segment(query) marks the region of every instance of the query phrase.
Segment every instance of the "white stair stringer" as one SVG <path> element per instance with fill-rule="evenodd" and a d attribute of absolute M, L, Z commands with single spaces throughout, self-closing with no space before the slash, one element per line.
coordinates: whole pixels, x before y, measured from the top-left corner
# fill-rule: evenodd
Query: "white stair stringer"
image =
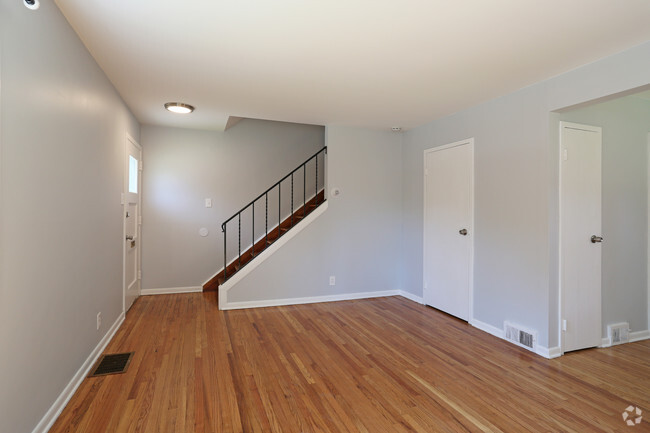
<path fill-rule="evenodd" d="M 270 245 L 260 253 L 248 264 L 219 286 L 219 310 L 225 310 L 230 309 L 228 306 L 228 293 L 237 283 L 243 279 L 257 267 L 266 260 L 301 231 L 308 226 L 327 210 L 329 201 L 325 201 L 311 212 L 291 229 Z"/>

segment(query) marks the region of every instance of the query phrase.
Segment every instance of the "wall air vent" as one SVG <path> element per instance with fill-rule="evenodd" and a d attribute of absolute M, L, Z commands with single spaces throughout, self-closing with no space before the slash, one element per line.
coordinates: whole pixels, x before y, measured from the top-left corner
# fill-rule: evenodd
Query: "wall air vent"
<path fill-rule="evenodd" d="M 504 338 L 509 341 L 510 341 L 519 346 L 535 351 L 537 340 L 537 332 L 525 328 L 519 325 L 506 321 L 504 323 Z"/>
<path fill-rule="evenodd" d="M 616 345 L 630 342 L 629 341 L 629 334 L 630 330 L 629 327 L 629 323 L 623 322 L 625 323 L 612 324 L 607 326 L 608 332 L 608 336 L 612 345 Z"/>

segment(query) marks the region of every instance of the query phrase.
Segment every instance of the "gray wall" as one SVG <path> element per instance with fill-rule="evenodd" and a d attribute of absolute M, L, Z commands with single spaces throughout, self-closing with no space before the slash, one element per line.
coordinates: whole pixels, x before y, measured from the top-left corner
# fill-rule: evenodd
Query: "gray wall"
<path fill-rule="evenodd" d="M 142 130 L 143 162 L 143 203 L 142 284 L 144 289 L 200 286 L 223 267 L 223 236 L 220 224 L 324 146 L 324 127 L 248 119 L 244 119 L 224 133 L 152 126 L 144 126 Z M 269 228 L 277 224 L 277 191 L 269 196 Z M 229 224 L 229 260 L 237 252 L 237 224 Z M 264 209 L 261 201 L 256 208 L 256 238 L 264 231 Z M 250 215 L 246 214 L 242 221 L 243 231 L 242 248 L 250 244 Z M 298 173 L 295 182 L 295 193 L 302 203 L 302 173 Z M 314 179 L 308 178 L 308 197 L 313 194 Z M 213 208 L 204 207 L 204 198 L 212 198 Z M 284 182 L 282 193 L 288 198 L 290 185 Z M 209 230 L 208 237 L 201 237 L 198 230 L 203 227 Z M 282 211 L 284 215 L 289 213 L 288 207 Z"/>
<path fill-rule="evenodd" d="M 337 294 L 400 289 L 399 275 L 401 203 L 401 165 L 400 134 L 344 127 L 327 127 L 328 165 L 328 191 L 335 187 L 341 189 L 341 195 L 329 198 L 327 211 L 244 278 L 229 291 L 228 302 L 254 301 L 332 295 Z M 329 286 L 329 275 L 336 275 L 336 286 Z"/>
<path fill-rule="evenodd" d="M 0 432 L 24 433 L 32 431 L 122 311 L 122 209 L 120 202 L 123 179 L 123 158 L 126 132 L 139 138 L 139 126 L 108 80 L 53 3 L 45 0 L 37 12 L 28 11 L 20 1 L 0 0 L 1 78 L 2 91 L 0 102 L 1 190 L 0 323 Z M 96 315 L 100 310 L 103 316 L 103 326 L 96 331 Z"/>
<path fill-rule="evenodd" d="M 414 129 L 405 133 L 403 151 L 403 289 L 420 296 L 422 292 L 422 235 L 423 195 L 422 154 L 425 149 L 475 136 L 475 248 L 474 309 L 475 319 L 501 329 L 506 318 L 539 331 L 539 344 L 546 347 L 558 347 L 558 177 L 557 118 L 549 115 L 552 111 L 649 84 L 650 74 L 650 42 L 513 93 Z"/>
<path fill-rule="evenodd" d="M 567 121 L 603 127 L 603 144 L 602 155 L 603 209 L 602 232 L 605 239 L 602 248 L 603 255 L 602 282 L 602 313 L 603 335 L 606 335 L 606 324 L 629 322 L 632 331 L 647 330 L 647 242 L 648 237 L 647 216 L 647 135 L 650 130 L 650 100 L 633 97 L 623 97 L 615 100 L 561 113 L 558 119 Z"/>

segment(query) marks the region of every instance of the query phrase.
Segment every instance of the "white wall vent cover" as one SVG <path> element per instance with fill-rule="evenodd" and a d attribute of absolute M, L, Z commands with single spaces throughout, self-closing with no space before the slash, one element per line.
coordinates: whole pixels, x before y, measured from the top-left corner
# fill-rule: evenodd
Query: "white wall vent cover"
<path fill-rule="evenodd" d="M 630 342 L 629 341 L 629 323 L 625 323 L 612 324 L 607 326 L 608 332 L 608 336 L 612 345 L 616 345 Z"/>
<path fill-rule="evenodd" d="M 510 341 L 519 346 L 535 351 L 537 340 L 537 332 L 507 321 L 504 321 L 504 338 L 509 341 Z"/>

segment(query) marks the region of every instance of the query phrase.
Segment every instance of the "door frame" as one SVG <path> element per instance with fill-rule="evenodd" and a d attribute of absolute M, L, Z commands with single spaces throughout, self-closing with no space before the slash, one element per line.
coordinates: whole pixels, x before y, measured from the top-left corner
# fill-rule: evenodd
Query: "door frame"
<path fill-rule="evenodd" d="M 558 134 L 558 193 L 558 342 L 560 351 L 560 355 L 564 355 L 564 342 L 563 319 L 564 315 L 563 294 L 563 287 L 562 283 L 563 277 L 563 269 L 562 262 L 563 258 L 562 241 L 563 224 L 562 223 L 563 212 L 562 205 L 562 184 L 563 186 L 562 169 L 563 156 L 562 147 L 562 129 L 567 126 L 582 130 L 596 132 L 601 134 L 601 150 L 602 148 L 602 128 L 590 125 L 581 124 L 573 122 L 559 121 Z M 601 164 L 601 186 L 602 184 L 602 162 Z M 601 329 L 602 327 L 602 306 L 601 308 Z M 601 298 L 602 296 L 602 285 L 601 287 Z M 600 331 L 602 336 L 602 328 Z"/>
<path fill-rule="evenodd" d="M 138 184 L 139 188 L 138 195 L 138 202 L 139 218 L 142 214 L 142 147 L 127 131 L 124 143 L 124 151 L 122 159 L 123 173 L 123 188 L 121 196 L 122 212 L 122 235 L 121 239 L 122 251 L 122 283 L 123 287 L 122 306 L 122 313 L 126 314 L 126 294 L 127 290 L 126 273 L 126 250 L 125 246 L 126 232 L 126 195 L 128 191 L 128 180 L 129 171 L 126 163 L 129 145 L 132 144 L 140 151 L 140 157 L 138 171 Z M 142 226 L 139 221 L 135 221 L 138 232 L 138 272 L 141 272 L 141 262 L 142 248 L 141 236 Z M 140 291 L 143 289 L 140 286 Z"/>
<path fill-rule="evenodd" d="M 427 255 L 426 236 L 427 207 L 426 203 L 427 191 L 426 166 L 426 158 L 428 153 L 440 151 L 464 145 L 469 146 L 471 156 L 470 165 L 470 203 L 469 234 L 470 238 L 469 253 L 469 275 L 468 300 L 469 304 L 468 313 L 468 323 L 472 324 L 474 321 L 474 257 L 475 232 L 475 196 L 474 192 L 475 186 L 475 164 L 474 137 L 447 144 L 426 149 L 423 152 L 423 220 L 423 263 L 422 276 L 423 304 L 424 302 L 424 293 L 426 281 L 426 259 Z"/>

